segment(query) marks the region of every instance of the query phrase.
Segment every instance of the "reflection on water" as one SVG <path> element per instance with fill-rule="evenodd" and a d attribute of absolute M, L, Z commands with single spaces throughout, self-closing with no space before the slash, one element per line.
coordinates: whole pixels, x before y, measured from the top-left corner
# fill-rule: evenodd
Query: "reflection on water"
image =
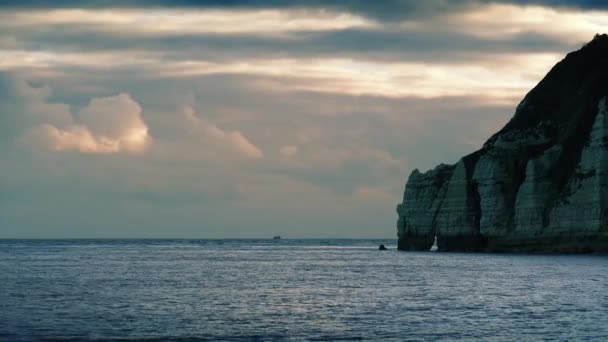
<path fill-rule="evenodd" d="M 432 253 L 407 253 L 395 251 L 396 240 L 292 240 L 267 240 L 47 241 L 0 241 L 0 340 L 26 340 L 45 337 L 66 338 L 192 338 L 230 340 L 350 339 L 415 340 L 459 339 L 472 340 L 605 340 L 608 336 L 608 258 L 600 256 L 545 256 Z M 389 251 L 377 251 L 380 243 L 389 247 Z"/>

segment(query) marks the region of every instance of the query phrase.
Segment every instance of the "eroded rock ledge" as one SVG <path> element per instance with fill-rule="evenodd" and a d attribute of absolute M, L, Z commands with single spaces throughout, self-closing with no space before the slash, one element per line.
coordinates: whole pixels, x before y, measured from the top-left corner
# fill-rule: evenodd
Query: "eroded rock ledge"
<path fill-rule="evenodd" d="M 400 250 L 429 250 L 436 236 L 439 251 L 505 251 L 573 253 L 608 252 L 608 35 L 598 35 L 581 49 L 567 55 L 565 59 L 558 63 L 536 87 L 529 92 L 517 108 L 514 116 L 506 126 L 488 140 L 480 150 L 464 157 L 454 165 L 442 164 L 424 174 L 415 169 L 408 178 L 402 203 L 397 206 L 398 220 L 397 226 Z"/>

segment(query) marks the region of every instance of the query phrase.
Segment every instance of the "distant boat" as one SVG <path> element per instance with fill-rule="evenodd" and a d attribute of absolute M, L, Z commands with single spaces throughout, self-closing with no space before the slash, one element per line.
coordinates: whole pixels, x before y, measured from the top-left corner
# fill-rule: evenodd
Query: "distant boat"
<path fill-rule="evenodd" d="M 278 235 L 273 237 L 274 240 L 278 240 L 281 239 L 281 236 Z"/>

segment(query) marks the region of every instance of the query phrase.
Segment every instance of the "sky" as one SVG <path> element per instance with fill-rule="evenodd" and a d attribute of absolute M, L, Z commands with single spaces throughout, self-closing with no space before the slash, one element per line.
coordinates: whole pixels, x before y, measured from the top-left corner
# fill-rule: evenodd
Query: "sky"
<path fill-rule="evenodd" d="M 426 170 L 440 163 L 452 163 L 478 148 L 510 119 L 519 101 L 563 56 L 608 29 L 608 1 L 445 1 L 441 0 L 343 1 L 236 1 L 67 1 L 26 1 L 0 3 L 0 238 L 265 238 L 279 235 L 288 238 L 396 238 L 396 206 L 402 199 L 405 182 L 412 169 Z"/>

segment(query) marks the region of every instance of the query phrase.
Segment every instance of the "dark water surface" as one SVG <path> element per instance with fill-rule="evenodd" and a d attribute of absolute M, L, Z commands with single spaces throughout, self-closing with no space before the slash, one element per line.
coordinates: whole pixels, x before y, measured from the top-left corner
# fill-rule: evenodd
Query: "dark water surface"
<path fill-rule="evenodd" d="M 375 240 L 99 240 L 33 241 L 0 240 L 0 340 L 63 339 L 125 339 L 294 340 L 509 340 L 608 340 L 608 258 L 604 256 L 561 256 L 427 253 L 407 253 L 394 251 L 396 241 Z M 392 249 L 385 252 L 376 250 L 380 242 Z"/>

